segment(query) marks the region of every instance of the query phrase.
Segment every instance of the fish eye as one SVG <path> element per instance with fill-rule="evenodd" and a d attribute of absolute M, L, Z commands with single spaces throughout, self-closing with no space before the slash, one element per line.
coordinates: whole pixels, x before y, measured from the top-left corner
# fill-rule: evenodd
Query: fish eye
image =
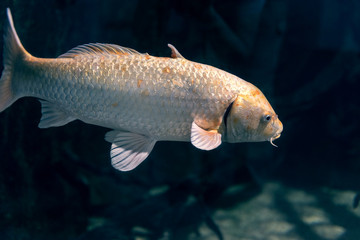
<path fill-rule="evenodd" d="M 265 115 L 263 119 L 265 120 L 263 121 L 269 122 L 271 120 L 272 116 L 268 114 L 266 115 Z"/>

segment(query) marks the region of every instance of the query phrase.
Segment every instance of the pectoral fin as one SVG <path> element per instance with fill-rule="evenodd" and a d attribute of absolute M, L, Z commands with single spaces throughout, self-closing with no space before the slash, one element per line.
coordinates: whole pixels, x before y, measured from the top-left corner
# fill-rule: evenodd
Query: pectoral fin
<path fill-rule="evenodd" d="M 211 150 L 217 148 L 221 143 L 221 134 L 216 130 L 207 131 L 198 126 L 195 122 L 192 123 L 191 134 L 191 143 L 196 147 L 203 150 Z"/>
<path fill-rule="evenodd" d="M 62 126 L 76 119 L 76 118 L 70 116 L 66 113 L 62 111 L 57 108 L 52 104 L 48 102 L 43 100 L 38 100 L 41 102 L 42 108 L 41 113 L 42 111 L 42 116 L 40 122 L 38 126 L 40 128 L 45 128 Z"/>
<path fill-rule="evenodd" d="M 105 137 L 105 140 L 112 143 L 110 156 L 111 155 L 112 166 L 117 169 L 121 171 L 129 171 L 137 167 L 140 163 L 146 159 L 152 150 L 156 142 L 156 140 L 146 136 L 140 134 L 124 131 L 114 130 L 107 133 Z"/>

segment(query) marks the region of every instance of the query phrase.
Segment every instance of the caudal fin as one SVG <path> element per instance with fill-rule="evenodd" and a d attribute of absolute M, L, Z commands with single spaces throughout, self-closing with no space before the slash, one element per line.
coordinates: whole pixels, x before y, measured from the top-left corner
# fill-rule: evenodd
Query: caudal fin
<path fill-rule="evenodd" d="M 11 87 L 11 83 L 13 74 L 14 63 L 19 60 L 23 60 L 28 54 L 22 45 L 14 27 L 13 21 L 10 9 L 7 7 L 7 20 L 5 24 L 4 33 L 4 42 L 3 59 L 4 69 L 1 76 L 0 81 L 0 113 L 4 110 L 17 100 L 17 98 L 13 92 Z"/>

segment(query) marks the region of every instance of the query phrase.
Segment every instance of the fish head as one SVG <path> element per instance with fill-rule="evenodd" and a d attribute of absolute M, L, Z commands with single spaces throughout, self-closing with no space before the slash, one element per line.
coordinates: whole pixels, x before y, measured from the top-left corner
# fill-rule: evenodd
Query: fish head
<path fill-rule="evenodd" d="M 261 91 L 254 86 L 250 84 L 251 90 L 244 94 L 239 94 L 232 104 L 229 114 L 226 120 L 226 140 L 229 142 L 252 142 L 269 141 L 274 147 L 273 140 L 279 138 L 283 128 L 283 126 L 277 115 L 268 101 Z"/>

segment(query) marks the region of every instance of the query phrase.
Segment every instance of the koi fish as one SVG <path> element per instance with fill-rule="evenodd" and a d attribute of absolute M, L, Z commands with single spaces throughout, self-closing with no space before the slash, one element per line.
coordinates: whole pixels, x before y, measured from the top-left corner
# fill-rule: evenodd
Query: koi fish
<path fill-rule="evenodd" d="M 269 141 L 272 145 L 275 139 L 279 138 L 283 128 L 282 124 L 269 102 L 260 90 L 249 82 L 222 70 L 211 66 L 187 60 L 170 43 L 171 57 L 158 57 L 140 53 L 132 49 L 110 44 L 92 43 L 78 46 L 56 58 L 42 58 L 34 57 L 25 50 L 15 30 L 11 13 L 8 7 L 7 12 L 7 21 L 4 36 L 4 52 L 3 56 L 4 68 L 0 81 L 0 112 L 2 112 L 18 99 L 27 96 L 38 98 L 42 106 L 42 116 L 39 124 L 39 128 L 59 127 L 77 119 L 86 123 L 114 129 L 106 134 L 105 139 L 112 144 L 110 153 L 112 164 L 116 169 L 123 171 L 132 170 L 147 158 L 157 141 L 189 141 L 196 147 L 203 150 L 211 150 L 218 147 L 223 142 L 246 142 Z"/>

